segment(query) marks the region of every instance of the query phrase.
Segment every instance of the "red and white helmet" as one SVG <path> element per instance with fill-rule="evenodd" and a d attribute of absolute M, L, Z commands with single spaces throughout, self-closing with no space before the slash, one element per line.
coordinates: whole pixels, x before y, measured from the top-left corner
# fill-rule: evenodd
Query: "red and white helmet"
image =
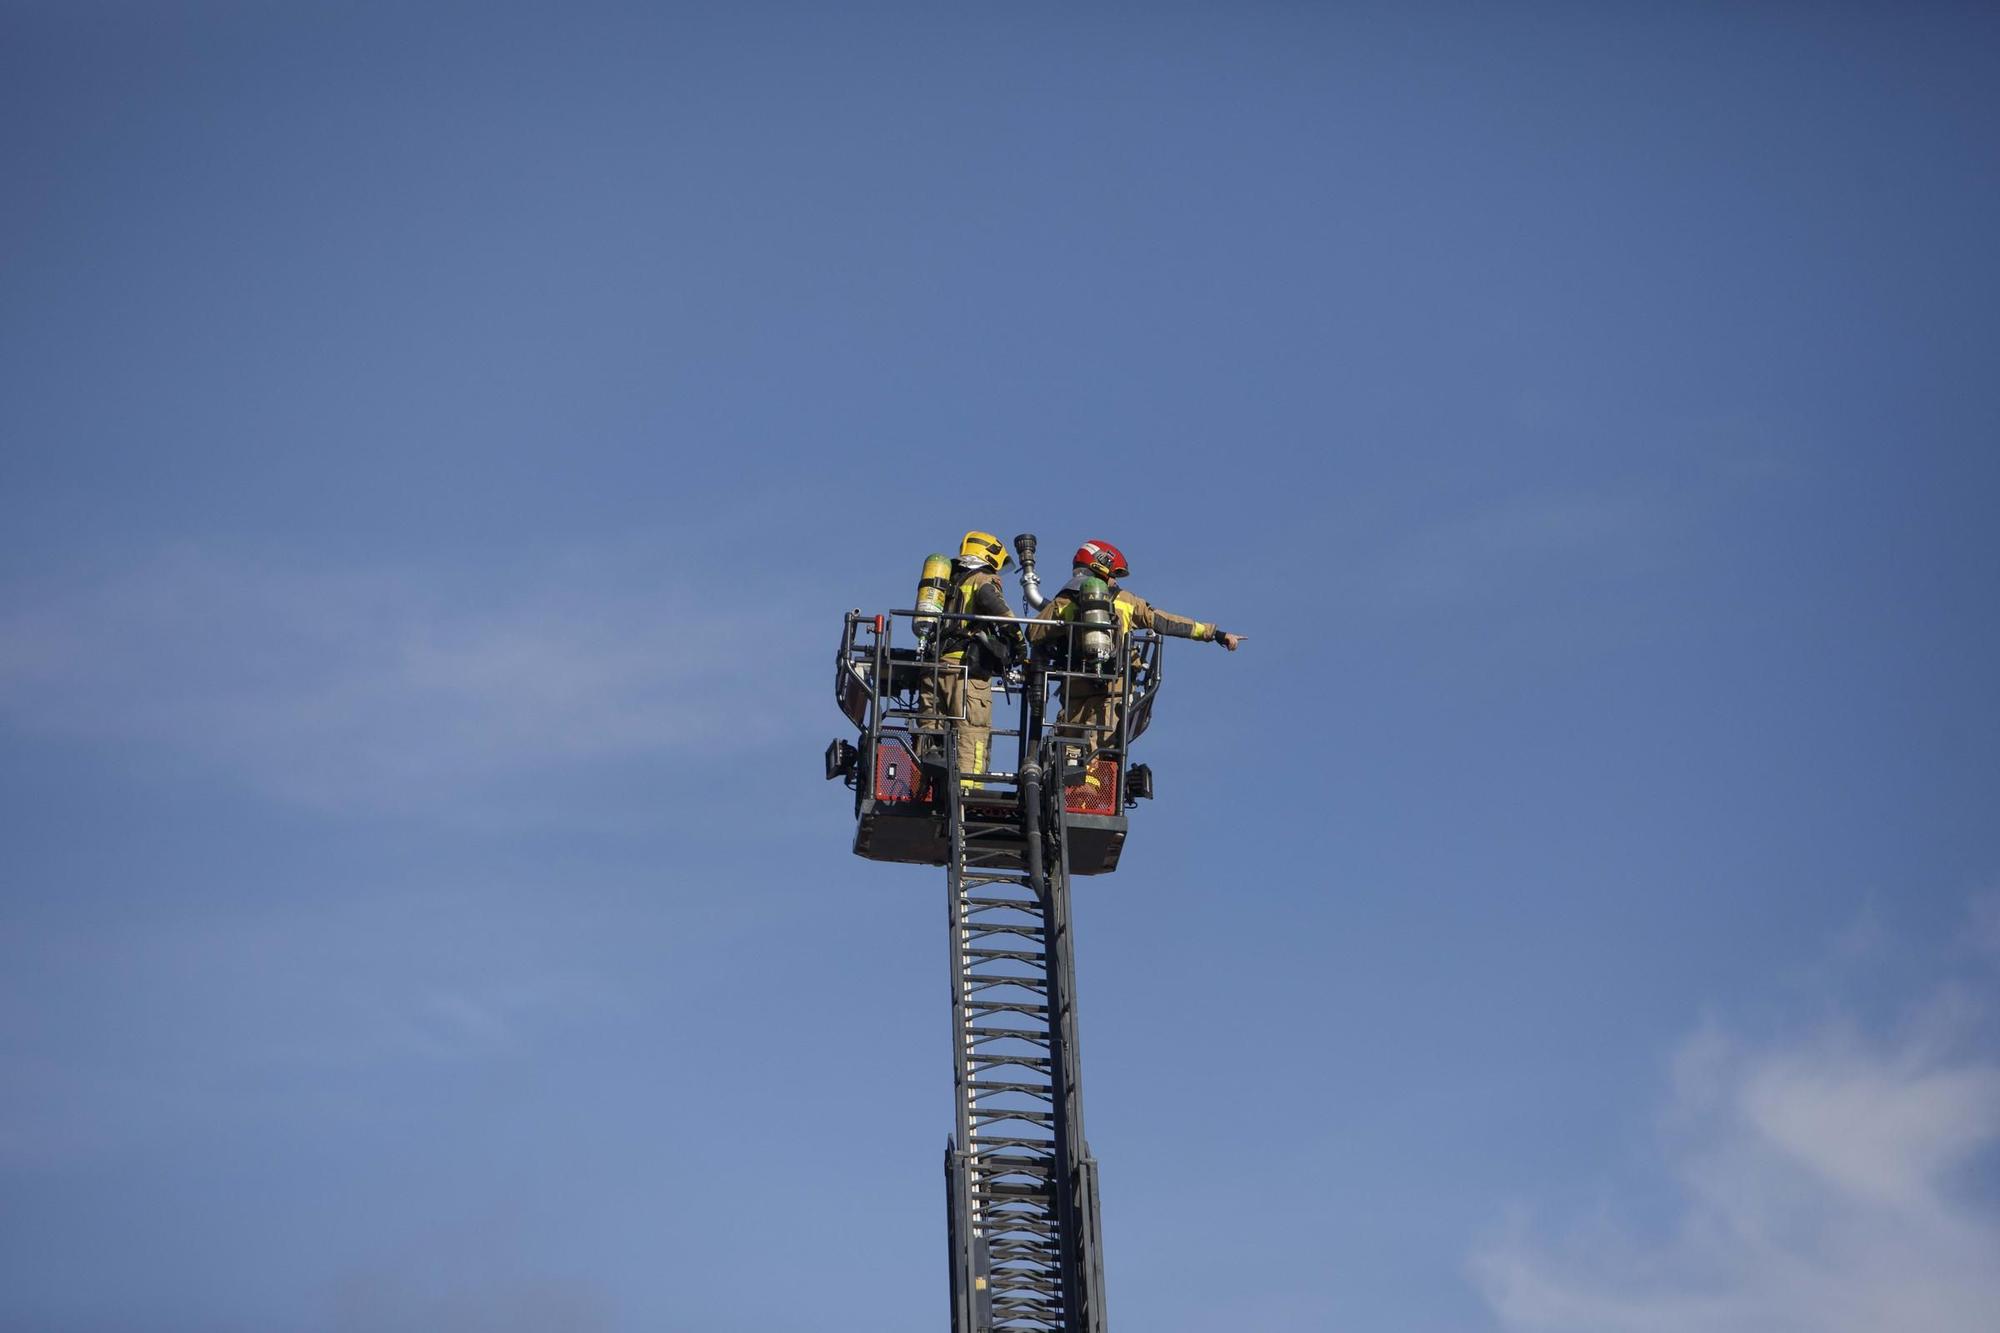
<path fill-rule="evenodd" d="M 1126 560 L 1121 551 L 1109 542 L 1099 541 L 1086 541 L 1077 550 L 1073 558 L 1073 568 L 1082 569 L 1086 568 L 1100 578 L 1112 579 L 1126 577 L 1129 573 Z"/>

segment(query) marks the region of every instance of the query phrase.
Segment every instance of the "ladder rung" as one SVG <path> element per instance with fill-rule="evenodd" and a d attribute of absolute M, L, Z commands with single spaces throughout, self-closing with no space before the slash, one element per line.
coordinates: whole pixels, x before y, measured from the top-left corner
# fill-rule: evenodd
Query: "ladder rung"
<path fill-rule="evenodd" d="M 989 1153 L 978 1160 L 978 1167 L 990 1175 L 999 1171 L 1039 1171 L 1044 1174 L 1054 1163 L 1053 1157 L 1003 1157 L 997 1153 Z"/>
<path fill-rule="evenodd" d="M 968 1026 L 967 1033 L 977 1040 L 992 1040 L 1014 1038 L 1038 1044 L 1046 1049 L 1051 1041 L 1046 1030 Z"/>
<path fill-rule="evenodd" d="M 961 973 L 961 981 L 965 986 L 968 995 L 1004 986 L 1013 986 L 1039 993 L 1046 997 L 1049 983 L 1044 979 L 986 975 L 968 970 Z"/>
<path fill-rule="evenodd" d="M 989 1083 L 985 1080 L 966 1084 L 966 1090 L 976 1099 L 980 1097 L 991 1097 L 996 1093 L 1025 1093 L 1030 1097 L 1041 1097 L 1048 1100 L 1056 1094 L 1053 1083 Z"/>
<path fill-rule="evenodd" d="M 1024 1097 L 1038 1095 L 1044 1105 L 1015 1107 L 993 1105 L 975 1096 L 967 1100 L 967 1109 L 976 1123 L 991 1123 L 1017 1118 L 1036 1124 L 1048 1124 L 1053 1122 L 1053 1098 L 1047 1093 L 1036 1094 L 1016 1089 L 1010 1095 Z"/>
<path fill-rule="evenodd" d="M 1003 1055 L 999 1056 L 975 1056 L 970 1063 L 975 1074 L 997 1068 L 1013 1065 L 1025 1068 L 1045 1071 L 1052 1068 L 1053 1061 L 1048 1057 L 1017 1055 Z"/>

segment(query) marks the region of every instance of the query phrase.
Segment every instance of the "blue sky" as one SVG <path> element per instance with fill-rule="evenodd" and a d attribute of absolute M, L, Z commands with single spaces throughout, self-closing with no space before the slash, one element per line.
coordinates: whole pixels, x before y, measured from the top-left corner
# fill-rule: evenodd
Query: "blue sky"
<path fill-rule="evenodd" d="M 0 3 L 0 1162 L 0 1327 L 45 1330 L 924 1330 L 944 1318 L 937 1175 L 949 1114 L 941 876 L 852 859 L 844 793 L 819 781 L 840 613 L 908 604 L 922 557 L 972 526 L 1123 546 L 1141 594 L 1252 637 L 1240 654 L 1182 648 L 1146 750 L 1159 778 L 1117 877 L 1084 885 L 1077 906 L 1090 1128 L 1103 1173 L 1110 1309 L 1122 1328 L 1603 1333 L 1976 1328 L 2000 1297 L 1987 1260 L 2000 1244 L 2000 635 L 1995 631 L 2000 235 L 2000 24 L 1976 7 L 151 5 Z"/>

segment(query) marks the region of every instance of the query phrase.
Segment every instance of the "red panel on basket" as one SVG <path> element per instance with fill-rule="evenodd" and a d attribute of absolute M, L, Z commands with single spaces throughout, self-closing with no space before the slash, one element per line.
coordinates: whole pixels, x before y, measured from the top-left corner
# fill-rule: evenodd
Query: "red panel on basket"
<path fill-rule="evenodd" d="M 878 801 L 902 803 L 928 802 L 932 799 L 931 782 L 915 760 L 909 748 L 903 741 L 884 736 L 875 750 L 875 797 Z"/>
<path fill-rule="evenodd" d="M 1118 774 L 1117 765 L 1110 759 L 1100 758 L 1093 762 L 1089 771 L 1098 781 L 1097 787 L 1082 782 L 1068 787 L 1065 793 L 1065 807 L 1070 814 L 1114 815 L 1119 813 L 1116 802 Z"/>

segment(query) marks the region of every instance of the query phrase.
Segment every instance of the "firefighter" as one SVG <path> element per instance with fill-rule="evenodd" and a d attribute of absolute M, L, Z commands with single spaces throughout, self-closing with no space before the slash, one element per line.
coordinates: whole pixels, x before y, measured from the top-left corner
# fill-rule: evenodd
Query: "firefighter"
<path fill-rule="evenodd" d="M 963 786 L 972 788 L 990 767 L 992 714 L 991 679 L 1025 657 L 1026 643 L 1020 626 L 946 621 L 936 630 L 937 666 L 925 672 L 919 687 L 919 707 L 924 714 L 955 721 L 957 764 Z M 943 608 L 950 613 L 1013 618 L 998 575 L 1009 559 L 1007 549 L 989 532 L 975 531 L 965 533 L 958 558 L 952 563 Z"/>
<path fill-rule="evenodd" d="M 1074 552 L 1072 579 L 1042 607 L 1039 619 L 1050 624 L 1033 632 L 1037 641 L 1061 641 L 1073 632 L 1055 626 L 1076 624 L 1080 593 L 1085 591 L 1086 580 L 1101 580 L 1113 591 L 1110 607 L 1122 635 L 1138 627 L 1163 635 L 1217 643 L 1234 653 L 1247 636 L 1222 631 L 1214 623 L 1197 621 L 1158 609 L 1117 584 L 1130 573 L 1123 552 L 1107 541 L 1086 541 Z M 1083 748 L 1081 761 L 1088 766 L 1097 750 L 1116 733 L 1116 701 L 1124 686 L 1115 674 L 1101 681 L 1074 675 L 1064 681 L 1058 734 L 1079 738 Z M 1102 784 L 1096 772 L 1087 772 L 1081 781 L 1093 791 Z"/>

